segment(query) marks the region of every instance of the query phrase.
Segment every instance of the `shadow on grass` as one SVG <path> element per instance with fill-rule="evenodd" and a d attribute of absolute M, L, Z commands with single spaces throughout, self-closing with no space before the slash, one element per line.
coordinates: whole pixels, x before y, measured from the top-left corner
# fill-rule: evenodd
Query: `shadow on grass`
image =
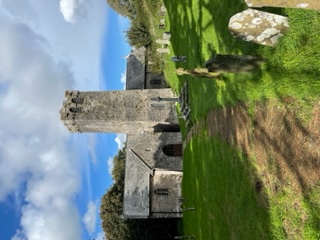
<path fill-rule="evenodd" d="M 246 104 L 239 104 L 233 107 L 229 106 L 209 113 L 206 119 L 206 136 L 201 138 L 217 137 L 231 146 L 240 150 L 246 156 L 256 157 L 255 161 L 259 169 L 262 183 L 270 194 L 269 199 L 272 203 L 268 208 L 269 213 L 273 215 L 271 220 L 273 236 L 279 238 L 312 239 L 320 232 L 320 227 L 318 223 L 320 219 L 320 204 L 319 200 L 320 192 L 319 184 L 320 174 L 320 161 L 318 147 L 320 143 L 319 135 L 320 131 L 317 125 L 320 119 L 316 113 L 307 129 L 291 109 L 281 108 L 276 104 L 266 103 L 257 103 L 253 118 L 248 115 L 248 110 Z M 249 167 L 253 171 L 247 171 L 248 167 L 237 169 L 247 172 L 250 179 L 258 178 L 256 172 Z M 193 162 L 196 166 L 207 160 L 200 155 L 198 159 L 201 163 Z M 201 146 L 192 145 L 191 151 L 197 151 Z M 230 161 L 227 156 L 225 160 L 222 156 L 216 156 L 226 161 Z M 210 152 L 210 146 L 206 146 L 206 153 Z M 318 106 L 314 111 L 319 112 L 320 108 Z M 227 152 L 221 147 L 220 151 Z M 308 235 L 308 231 L 313 232 Z"/>
<path fill-rule="evenodd" d="M 183 221 L 184 235 L 195 235 L 197 239 L 271 239 L 270 220 L 268 213 L 268 200 L 257 184 L 259 181 L 254 168 L 248 158 L 219 139 L 214 137 L 208 137 L 203 133 L 192 139 L 184 153 L 184 165 L 183 194 L 186 199 L 185 207 L 194 207 L 196 211 L 189 211 L 184 213 Z"/>
<path fill-rule="evenodd" d="M 292 139 L 295 135 L 304 136 L 307 144 L 314 144 L 315 138 L 309 138 L 312 134 L 305 126 L 309 119 L 312 110 L 311 106 L 319 99 L 320 90 L 320 40 L 318 36 L 320 19 L 319 13 L 300 10 L 286 10 L 285 12 L 291 19 L 291 29 L 275 49 L 265 47 L 235 39 L 231 35 L 227 29 L 229 18 L 234 14 L 247 8 L 243 1 L 228 0 L 204 1 L 174 1 L 164 0 L 170 16 L 172 39 L 172 46 L 175 55 L 186 55 L 188 59 L 187 63 L 179 63 L 175 66 L 190 69 L 202 66 L 209 56 L 216 53 L 233 54 L 254 54 L 261 55 L 266 58 L 266 63 L 262 69 L 250 74 L 224 75 L 219 79 L 212 79 L 194 78 L 187 76 L 179 77 L 179 84 L 189 81 L 192 115 L 195 121 L 205 117 L 211 109 L 218 109 L 225 105 L 234 104 L 238 101 L 244 101 L 251 104 L 258 100 L 269 99 L 278 99 L 277 107 L 295 108 L 297 115 L 288 114 L 272 124 L 280 127 L 274 132 L 268 131 L 261 125 L 261 121 L 269 118 L 267 111 L 261 113 L 261 119 L 253 121 L 253 127 L 256 135 L 256 141 L 265 149 L 276 152 L 278 157 L 282 159 L 277 165 L 285 167 L 290 174 L 297 180 L 297 187 L 303 190 L 302 197 L 306 204 L 311 217 L 308 221 L 313 221 L 314 229 L 319 230 L 319 201 L 308 192 L 310 180 L 306 170 L 311 169 L 315 171 L 319 169 L 319 156 L 307 151 L 303 157 L 297 150 L 305 143 L 298 145 L 292 144 Z M 223 200 L 228 203 L 230 197 L 223 192 L 228 189 L 232 193 L 240 188 L 236 187 L 237 175 L 243 173 L 249 176 L 243 176 L 243 188 L 254 190 L 253 180 L 258 176 L 246 157 L 238 153 L 233 149 L 201 133 L 199 138 L 195 138 L 188 146 L 185 156 L 188 162 L 184 170 L 187 175 L 186 190 L 193 203 L 199 207 L 199 211 L 186 213 L 187 218 L 192 220 L 186 226 L 187 231 L 197 226 L 200 230 L 195 230 L 201 239 L 212 239 L 208 229 L 212 228 L 219 233 L 226 230 L 216 229 L 215 223 L 219 226 L 224 224 L 228 225 L 228 216 L 238 212 L 227 203 L 228 208 L 224 209 L 221 216 L 217 206 L 222 206 Z M 231 110 L 223 115 L 221 129 L 226 128 L 229 121 L 236 121 L 239 129 L 243 128 L 245 115 L 235 117 Z M 236 181 L 232 183 L 223 183 L 224 188 L 220 189 L 214 181 L 218 178 L 223 165 L 218 164 L 230 164 L 224 171 L 226 181 Z M 280 184 L 286 184 L 287 177 L 282 172 L 275 172 L 276 178 L 280 179 Z M 261 224 L 267 226 L 266 238 L 270 238 L 270 222 L 262 220 Z M 221 192 L 224 199 L 215 200 L 214 192 Z M 284 9 L 261 9 L 277 13 L 282 13 Z M 279 217 L 280 221 L 278 228 L 283 232 L 282 212 Z M 263 214 L 270 221 L 265 209 L 268 204 L 260 209 Z M 247 131 L 248 139 L 252 138 L 252 132 Z M 254 205 L 260 202 L 261 198 L 256 198 Z M 249 224 L 253 218 L 244 218 Z M 233 237 L 231 229 L 226 236 Z M 239 172 L 233 172 L 233 165 L 237 168 Z M 225 157 L 220 151 L 229 152 Z M 276 135 L 280 132 L 288 138 Z M 216 239 L 221 239 L 221 235 L 217 235 Z M 290 208 L 289 204 L 282 209 Z M 243 153 L 249 153 L 242 148 Z M 254 111 L 252 119 L 256 117 Z M 221 163 L 218 159 L 225 159 Z M 315 173 L 313 176 L 320 178 Z M 230 159 L 236 159 L 233 163 Z M 213 188 L 207 186 L 212 184 Z M 214 163 L 218 165 L 209 165 Z"/>

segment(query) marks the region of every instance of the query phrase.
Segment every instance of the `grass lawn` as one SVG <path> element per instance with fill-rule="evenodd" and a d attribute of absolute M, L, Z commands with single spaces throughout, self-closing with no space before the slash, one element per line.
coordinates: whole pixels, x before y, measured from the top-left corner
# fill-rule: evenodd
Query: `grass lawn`
<path fill-rule="evenodd" d="M 289 112 L 294 111 L 296 117 L 295 121 L 301 123 L 301 130 L 312 122 L 315 107 L 320 100 L 320 13 L 308 10 L 264 8 L 263 10 L 288 16 L 290 23 L 290 29 L 275 48 L 266 47 L 233 38 L 226 27 L 231 16 L 247 8 L 243 0 L 236 1 L 228 0 L 163 0 L 168 10 L 166 18 L 171 35 L 171 55 L 165 57 L 167 61 L 165 69 L 166 78 L 176 93 L 187 80 L 189 85 L 193 123 L 200 122 L 207 118 L 209 112 L 243 103 L 247 106 L 246 111 L 250 119 L 248 138 L 254 138 L 254 132 L 259 130 L 260 125 L 257 121 L 257 104 L 263 105 L 265 109 L 284 109 Z M 320 239 L 320 181 L 303 181 L 301 169 L 295 170 L 294 165 L 281 163 L 281 159 L 288 159 L 290 155 L 283 152 L 281 158 L 275 154 L 267 141 L 263 148 L 270 149 L 267 164 L 259 164 L 260 157 L 253 152 L 245 152 L 235 144 L 216 134 L 209 134 L 206 123 L 188 141 L 184 153 L 184 167 L 183 194 L 187 198 L 186 207 L 196 207 L 196 211 L 184 212 L 182 234 L 193 235 L 200 239 Z M 263 55 L 265 62 L 259 70 L 249 74 L 225 74 L 218 78 L 196 78 L 188 76 L 177 76 L 174 69 L 181 67 L 188 69 L 204 66 L 205 61 L 216 53 L 225 54 L 240 54 Z M 174 55 L 187 55 L 187 63 L 173 63 L 168 59 Z M 283 119 L 290 121 L 292 118 L 285 119 L 285 115 L 276 130 L 286 128 L 288 124 Z M 250 149 L 257 149 L 253 140 Z M 286 173 L 285 169 L 289 172 L 281 177 L 278 172 Z M 286 147 L 294 152 L 289 142 Z M 316 155 L 314 161 L 319 161 L 320 155 Z M 281 145 L 284 140 L 275 149 L 282 149 Z M 260 180 L 264 188 L 259 188 Z M 299 182 L 299 187 L 295 187 L 295 182 Z M 295 137 L 288 134 L 289 138 Z"/>

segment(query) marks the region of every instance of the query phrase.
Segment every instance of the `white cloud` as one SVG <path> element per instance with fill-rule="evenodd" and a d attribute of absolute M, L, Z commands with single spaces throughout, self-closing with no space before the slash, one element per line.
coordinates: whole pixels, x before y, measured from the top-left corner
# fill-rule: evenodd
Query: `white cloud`
<path fill-rule="evenodd" d="M 23 1 L 5 0 L 1 0 L 0 5 L 2 5 L 9 13 L 13 15 L 17 18 L 22 20 L 31 21 L 35 21 L 36 17 L 36 15 L 29 3 L 27 1 Z"/>
<path fill-rule="evenodd" d="M 0 110 L 1 114 L 0 123 L 0 201 L 4 201 L 9 194 L 17 192 L 24 191 L 20 196 L 24 196 L 23 206 L 21 206 L 21 218 L 20 227 L 13 239 L 26 239 L 33 240 L 44 239 L 49 240 L 80 239 L 81 230 L 80 217 L 74 203 L 75 194 L 79 191 L 81 178 L 79 172 L 80 167 L 73 149 L 66 144 L 69 136 L 59 118 L 59 110 L 64 96 L 64 90 L 70 88 L 74 81 L 68 65 L 61 62 L 56 62 L 47 52 L 48 43 L 43 37 L 37 34 L 27 25 L 7 17 L 0 11 L 0 82 L 1 86 L 7 86 L 0 93 Z"/>
<path fill-rule="evenodd" d="M 97 158 L 96 151 L 95 147 L 97 143 L 97 135 L 93 133 L 88 133 L 90 134 L 85 134 L 87 140 L 87 144 L 86 144 L 91 158 L 91 162 L 94 164 L 98 163 L 97 162 Z"/>
<path fill-rule="evenodd" d="M 66 22 L 73 23 L 79 20 L 80 19 L 85 19 L 87 16 L 89 9 L 92 5 L 91 1 L 85 0 L 60 0 L 60 10 Z"/>
<path fill-rule="evenodd" d="M 112 171 L 114 166 L 113 159 L 112 157 L 109 157 L 107 161 L 108 169 L 109 174 L 112 175 Z"/>
<path fill-rule="evenodd" d="M 88 182 L 88 189 L 83 195 L 91 195 L 90 170 L 80 159 L 84 156 L 77 152 L 90 154 L 92 161 L 96 162 L 96 155 L 94 147 L 96 140 L 94 136 L 87 138 L 85 143 L 75 150 L 78 139 L 67 132 L 59 118 L 59 112 L 66 89 L 97 90 L 102 86 L 101 67 L 101 52 L 106 24 L 106 1 L 96 1 L 91 5 L 91 0 L 60 0 L 60 9 L 57 1 L 32 0 L 28 1 L 8 0 L 0 0 L 0 159 L 0 204 L 10 195 L 14 195 L 17 211 L 21 211 L 20 225 L 12 239 L 17 240 L 27 239 L 32 240 L 44 239 L 48 240 L 81 239 L 81 217 L 76 206 L 76 198 L 81 189 L 81 178 Z M 88 18 L 76 24 L 68 24 L 61 16 L 62 11 L 67 21 L 74 22 L 82 18 Z M 92 5 L 94 9 L 89 12 Z"/>
<path fill-rule="evenodd" d="M 122 149 L 123 148 L 126 141 L 126 134 L 116 134 L 115 142 L 117 143 L 118 147 L 118 149 Z"/>
<path fill-rule="evenodd" d="M 123 149 L 123 148 L 125 145 L 127 135 L 125 134 L 116 134 L 115 142 L 117 143 L 118 147 L 118 149 Z M 111 176 L 112 176 L 112 172 L 114 165 L 113 161 L 113 157 L 109 157 L 107 161 L 108 171 Z"/>
<path fill-rule="evenodd" d="M 97 203 L 92 202 L 94 201 L 89 201 L 88 204 L 87 208 L 87 212 L 84 215 L 82 219 L 82 220 L 86 227 L 87 231 L 91 234 L 95 231 L 96 226 L 97 214 Z"/>
<path fill-rule="evenodd" d="M 121 74 L 120 82 L 124 85 L 123 88 L 124 89 L 126 89 L 126 71 L 125 69 L 124 73 Z"/>

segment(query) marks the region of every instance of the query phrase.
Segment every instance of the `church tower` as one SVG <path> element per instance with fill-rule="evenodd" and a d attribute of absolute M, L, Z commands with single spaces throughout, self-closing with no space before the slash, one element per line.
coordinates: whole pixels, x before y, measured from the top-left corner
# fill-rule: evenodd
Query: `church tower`
<path fill-rule="evenodd" d="M 138 134 L 142 132 L 173 132 L 179 130 L 178 120 L 175 106 L 176 98 L 170 89 L 148 89 L 146 90 L 104 91 L 90 92 L 66 91 L 62 109 L 60 111 L 60 115 L 61 119 L 70 132 L 78 133 L 85 132 L 108 132 L 132 134 Z"/>

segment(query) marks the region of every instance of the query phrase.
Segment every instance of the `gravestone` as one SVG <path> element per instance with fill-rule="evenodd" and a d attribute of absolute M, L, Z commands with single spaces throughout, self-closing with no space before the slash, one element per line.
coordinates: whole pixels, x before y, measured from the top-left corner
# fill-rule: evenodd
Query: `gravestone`
<path fill-rule="evenodd" d="M 229 25 L 229 29 L 233 36 L 238 37 L 246 41 L 252 42 L 273 47 L 277 44 L 279 39 L 288 29 L 289 25 L 288 18 L 280 15 L 265 12 L 251 9 L 248 9 L 244 11 L 236 14 L 230 18 Z"/>
<path fill-rule="evenodd" d="M 170 43 L 170 41 L 166 39 L 158 39 L 157 38 L 156 43 L 169 45 Z"/>
<path fill-rule="evenodd" d="M 158 47 L 157 52 L 163 54 L 164 53 L 169 54 L 170 53 L 170 49 L 168 48 L 159 48 Z"/>
<path fill-rule="evenodd" d="M 169 32 L 165 32 L 164 31 L 163 36 L 162 38 L 165 39 L 170 40 L 171 36 L 171 33 Z"/>
<path fill-rule="evenodd" d="M 307 9 L 320 10 L 320 1 L 316 0 L 245 0 L 245 1 L 249 7 L 272 7 L 291 8 L 302 8 Z"/>

